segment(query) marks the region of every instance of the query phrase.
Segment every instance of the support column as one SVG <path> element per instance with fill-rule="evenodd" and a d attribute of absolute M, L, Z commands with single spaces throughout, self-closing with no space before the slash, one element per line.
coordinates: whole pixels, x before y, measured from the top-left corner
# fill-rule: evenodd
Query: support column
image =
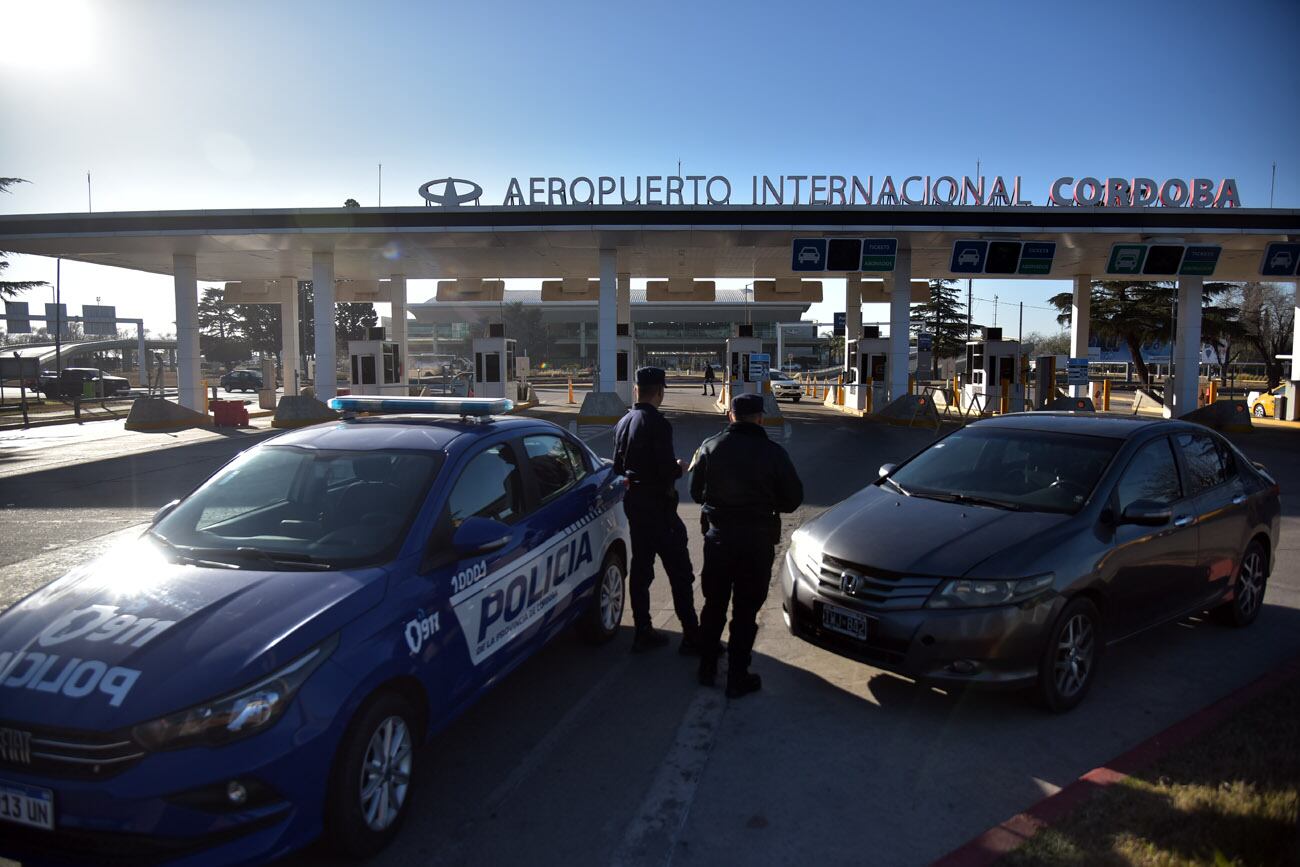
<path fill-rule="evenodd" d="M 898 250 L 895 267 L 892 274 L 886 277 L 887 287 L 890 291 L 890 327 L 888 360 L 889 370 L 889 400 L 893 401 L 907 393 L 908 382 L 911 287 L 911 267 L 910 250 Z"/>
<path fill-rule="evenodd" d="M 1293 346 L 1289 377 L 1290 383 L 1286 393 L 1288 397 L 1285 419 L 1291 421 L 1300 420 L 1300 328 L 1293 328 Z M 1293 286 L 1295 296 L 1294 323 L 1300 323 L 1300 281 Z"/>
<path fill-rule="evenodd" d="M 389 339 L 398 343 L 401 368 L 401 380 L 404 384 L 410 375 L 407 333 L 407 288 L 405 275 L 393 274 L 391 278 L 391 316 L 393 332 Z"/>
<path fill-rule="evenodd" d="M 617 303 L 617 324 L 631 324 L 630 300 L 630 273 L 618 273 L 616 279 Z M 633 330 L 629 328 L 629 334 Z"/>
<path fill-rule="evenodd" d="M 284 395 L 290 396 L 299 394 L 298 378 L 300 351 L 299 341 L 300 319 L 298 280 L 296 276 L 285 276 L 280 279 L 281 303 L 281 378 L 283 382 Z"/>
<path fill-rule="evenodd" d="M 145 331 L 143 324 L 143 318 L 135 322 L 137 330 L 138 376 L 138 382 L 141 388 L 148 388 L 148 364 Z"/>
<path fill-rule="evenodd" d="M 601 249 L 599 253 L 599 291 L 597 333 L 597 361 L 599 369 L 599 377 L 595 387 L 598 392 L 615 392 L 616 359 L 616 332 L 618 309 L 617 274 L 617 251 L 613 249 Z"/>
<path fill-rule="evenodd" d="M 1089 354 L 1090 323 L 1091 276 L 1086 274 L 1074 276 L 1071 325 L 1070 358 L 1087 358 Z M 1069 386 L 1070 397 L 1089 397 L 1089 384 Z"/>
<path fill-rule="evenodd" d="M 587 356 L 587 323 L 584 321 L 579 321 L 579 357 L 585 359 Z"/>
<path fill-rule="evenodd" d="M 173 254 L 174 291 L 176 316 L 178 401 L 181 406 L 201 412 L 203 406 L 200 360 L 197 273 L 196 257 L 191 254 Z"/>
<path fill-rule="evenodd" d="M 1197 397 L 1200 363 L 1202 323 L 1203 277 L 1184 277 L 1178 279 L 1178 301 L 1175 342 L 1172 355 L 1175 364 L 1172 414 L 1176 417 L 1185 415 L 1197 408 Z M 1165 398 L 1168 404 L 1169 393 L 1167 389 Z"/>
<path fill-rule="evenodd" d="M 315 372 L 314 385 L 317 399 L 324 401 L 336 396 L 337 379 L 336 362 L 336 337 L 334 256 L 332 252 L 312 252 L 312 271 L 315 341 Z"/>
<path fill-rule="evenodd" d="M 862 308 L 861 295 L 862 279 L 861 274 L 851 274 L 846 277 L 845 284 L 845 340 L 856 340 L 861 337 L 862 319 Z"/>

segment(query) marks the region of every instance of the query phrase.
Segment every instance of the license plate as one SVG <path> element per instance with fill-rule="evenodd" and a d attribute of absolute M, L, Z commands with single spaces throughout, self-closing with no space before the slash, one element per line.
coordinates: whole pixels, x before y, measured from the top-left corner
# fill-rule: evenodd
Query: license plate
<path fill-rule="evenodd" d="M 855 612 L 834 606 L 823 604 L 822 609 L 822 626 L 832 631 L 865 641 L 868 633 L 868 619 L 864 616 Z"/>
<path fill-rule="evenodd" d="M 0 820 L 47 830 L 54 830 L 54 799 L 53 792 L 47 789 L 0 781 Z"/>

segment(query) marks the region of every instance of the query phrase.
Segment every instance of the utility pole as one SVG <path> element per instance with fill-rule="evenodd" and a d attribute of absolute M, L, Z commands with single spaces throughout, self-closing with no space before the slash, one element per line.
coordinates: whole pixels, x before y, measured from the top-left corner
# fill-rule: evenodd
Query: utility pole
<path fill-rule="evenodd" d="M 1023 343 L 1023 309 L 1024 305 L 1022 300 L 1019 304 L 1019 315 L 1018 334 L 1017 343 Z"/>
<path fill-rule="evenodd" d="M 993 326 L 996 327 L 997 325 L 998 313 L 998 300 L 999 296 L 995 293 L 993 301 L 994 305 L 993 322 Z"/>
<path fill-rule="evenodd" d="M 1272 164 L 1272 173 L 1270 185 L 1270 205 L 1269 203 L 1270 210 L 1274 205 L 1274 192 L 1276 176 L 1276 163 L 1275 160 Z"/>
<path fill-rule="evenodd" d="M 93 213 L 91 182 L 91 175 L 90 171 L 87 171 L 87 183 L 88 205 L 88 213 Z"/>
<path fill-rule="evenodd" d="M 967 331 L 966 338 L 968 342 L 972 339 L 973 331 L 972 304 L 972 279 L 968 278 L 967 313 L 968 311 L 967 322 Z"/>
<path fill-rule="evenodd" d="M 378 206 L 382 207 L 382 163 L 378 163 Z"/>
<path fill-rule="evenodd" d="M 55 305 L 54 313 L 55 323 L 56 376 L 61 373 L 61 342 L 62 320 L 60 301 L 61 297 L 61 258 L 56 258 Z"/>

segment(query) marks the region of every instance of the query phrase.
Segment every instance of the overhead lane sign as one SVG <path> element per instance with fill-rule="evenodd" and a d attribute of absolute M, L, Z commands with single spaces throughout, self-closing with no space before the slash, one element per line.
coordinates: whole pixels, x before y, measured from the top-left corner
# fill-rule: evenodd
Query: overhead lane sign
<path fill-rule="evenodd" d="M 1142 273 L 1142 265 L 1146 255 L 1147 245 L 1137 244 L 1113 244 L 1105 273 L 1119 275 L 1138 275 Z"/>
<path fill-rule="evenodd" d="M 1272 243 L 1267 246 L 1260 267 L 1260 276 L 1277 277 L 1283 277 L 1295 275 L 1300 267 L 1300 243 Z"/>
<path fill-rule="evenodd" d="M 980 240 L 959 240 L 954 242 L 951 256 L 950 271 L 956 273 L 981 274 L 984 270 L 984 265 L 988 251 L 988 242 Z"/>
<path fill-rule="evenodd" d="M 1056 242 L 1027 241 L 1023 243 L 1018 271 L 1022 275 L 1047 275 L 1051 273 L 1056 249 Z"/>
<path fill-rule="evenodd" d="M 1221 246 L 1211 245 L 1190 245 L 1186 247 L 1179 273 L 1180 275 L 1195 276 L 1212 276 L 1215 270 L 1222 251 Z"/>
<path fill-rule="evenodd" d="M 835 272 L 850 273 L 862 271 L 876 273 L 895 271 L 899 241 L 895 238 L 856 238 L 797 238 L 792 243 L 792 272 Z"/>
<path fill-rule="evenodd" d="M 1222 250 L 1219 245 L 1173 244 L 1137 244 L 1119 243 L 1113 245 L 1106 269 L 1107 275 L 1182 276 L 1214 276 Z"/>

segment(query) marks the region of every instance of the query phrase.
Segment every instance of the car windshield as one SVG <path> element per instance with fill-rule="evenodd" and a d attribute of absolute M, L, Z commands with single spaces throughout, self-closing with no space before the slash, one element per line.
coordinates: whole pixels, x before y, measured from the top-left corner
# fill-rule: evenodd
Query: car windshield
<path fill-rule="evenodd" d="M 890 479 L 909 495 L 1026 511 L 1073 513 L 1083 507 L 1122 441 L 1118 439 L 1041 431 L 972 427 L 953 434 L 916 456 L 892 474 Z"/>
<path fill-rule="evenodd" d="M 151 535 L 179 558 L 253 568 L 305 568 L 352 567 L 382 562 L 403 539 L 441 463 L 441 454 L 421 451 L 352 451 L 308 449 L 290 446 L 264 446 L 246 452 L 215 475 L 152 528 Z"/>

